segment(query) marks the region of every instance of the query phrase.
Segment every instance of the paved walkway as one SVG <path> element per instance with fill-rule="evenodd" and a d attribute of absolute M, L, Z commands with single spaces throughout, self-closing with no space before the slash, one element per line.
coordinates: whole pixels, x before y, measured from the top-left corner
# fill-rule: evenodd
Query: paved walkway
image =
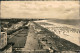
<path fill-rule="evenodd" d="M 25 50 L 33 50 L 36 49 L 34 50 L 39 49 L 38 39 L 37 41 L 36 36 L 36 34 L 33 28 L 33 25 L 30 25 L 29 32 L 27 38 L 26 45 L 25 43 L 25 48 L 22 49 Z"/>

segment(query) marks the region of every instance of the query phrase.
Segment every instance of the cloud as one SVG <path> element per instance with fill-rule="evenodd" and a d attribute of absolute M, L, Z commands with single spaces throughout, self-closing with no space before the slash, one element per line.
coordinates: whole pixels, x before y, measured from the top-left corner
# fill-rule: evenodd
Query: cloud
<path fill-rule="evenodd" d="M 1 17 L 4 18 L 52 18 L 67 19 L 76 19 L 76 16 L 78 20 L 79 18 L 79 2 L 77 1 L 52 1 L 54 2 L 50 1 L 43 1 L 45 2 L 42 1 L 38 1 L 40 2 L 36 1 L 37 2 L 31 1 L 33 2 L 29 1 L 31 2 L 27 1 L 20 1 L 22 2 L 18 1 L 12 1 L 14 2 L 10 1 L 8 2 L 6 1 L 2 1 L 1 4 Z"/>

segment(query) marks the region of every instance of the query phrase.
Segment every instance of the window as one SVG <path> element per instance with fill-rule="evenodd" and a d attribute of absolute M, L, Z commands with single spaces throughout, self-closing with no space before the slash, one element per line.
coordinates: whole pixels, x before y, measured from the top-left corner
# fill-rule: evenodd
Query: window
<path fill-rule="evenodd" d="M 5 42 L 7 40 L 5 37 Z"/>
<path fill-rule="evenodd" d="M 5 40 L 2 40 L 2 44 L 4 41 Z"/>
<path fill-rule="evenodd" d="M 4 36 L 7 34 L 3 33 L 3 37 Z"/>
<path fill-rule="evenodd" d="M 2 33 L 1 37 L 2 39 L 4 35 Z"/>
<path fill-rule="evenodd" d="M 3 33 L 1 34 L 1 38 L 2 38 L 7 34 Z"/>

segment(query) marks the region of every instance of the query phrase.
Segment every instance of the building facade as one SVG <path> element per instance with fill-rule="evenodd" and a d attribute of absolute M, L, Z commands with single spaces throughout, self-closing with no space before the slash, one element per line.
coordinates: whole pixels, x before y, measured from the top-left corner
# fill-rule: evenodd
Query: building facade
<path fill-rule="evenodd" d="M 1 32 L 0 37 L 0 53 L 12 53 L 12 43 L 7 43 L 7 33 L 5 32 Z"/>
<path fill-rule="evenodd" d="M 0 39 L 0 49 L 1 49 L 7 45 L 7 33 L 5 32 L 1 32 Z"/>

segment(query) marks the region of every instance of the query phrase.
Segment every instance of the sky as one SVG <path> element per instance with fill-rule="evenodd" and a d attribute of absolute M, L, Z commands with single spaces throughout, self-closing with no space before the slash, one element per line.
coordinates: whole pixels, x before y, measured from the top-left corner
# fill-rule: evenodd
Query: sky
<path fill-rule="evenodd" d="M 80 19 L 79 16 L 79 2 L 77 1 L 8 1 L 10 2 L 6 1 L 2 1 L 1 4 L 1 18 L 50 18 L 65 19 Z"/>

